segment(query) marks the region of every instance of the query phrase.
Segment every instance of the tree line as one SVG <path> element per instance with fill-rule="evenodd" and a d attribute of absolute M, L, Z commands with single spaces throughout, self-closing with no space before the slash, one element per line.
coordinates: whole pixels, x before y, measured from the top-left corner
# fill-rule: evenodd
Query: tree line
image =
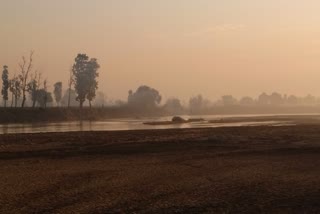
<path fill-rule="evenodd" d="M 1 92 L 5 107 L 9 106 L 14 107 L 18 107 L 18 100 L 21 100 L 21 108 L 25 108 L 28 94 L 30 107 L 41 107 L 46 108 L 48 103 L 56 102 L 58 106 L 72 106 L 77 105 L 83 109 L 84 102 L 88 101 L 90 108 L 95 99 L 99 100 L 101 106 L 105 106 L 105 95 L 101 92 L 97 92 L 98 88 L 98 79 L 100 66 L 96 58 L 91 58 L 85 54 L 78 54 L 74 60 L 72 68 L 70 72 L 67 89 L 63 91 L 63 85 L 61 81 L 54 83 L 53 88 L 53 92 L 48 92 L 48 82 L 38 70 L 34 69 L 34 59 L 33 61 L 34 52 L 30 52 L 28 57 L 23 56 L 19 64 L 19 71 L 10 78 L 8 65 L 3 66 L 2 79 L 2 88 Z M 159 91 L 146 85 L 142 85 L 135 91 L 129 90 L 127 101 L 118 100 L 110 105 L 121 106 L 127 106 L 133 109 L 142 109 L 151 110 L 158 107 L 163 107 L 169 111 L 173 112 L 177 112 L 188 109 L 192 112 L 200 112 L 204 109 L 211 108 L 217 106 L 255 106 L 304 105 L 320 105 L 320 99 L 310 95 L 303 97 L 298 97 L 294 95 L 285 95 L 275 92 L 271 94 L 263 93 L 256 98 L 247 96 L 237 99 L 230 95 L 225 95 L 213 102 L 205 98 L 201 95 L 191 97 L 187 103 L 183 103 L 177 98 L 170 98 L 161 106 L 162 97 Z M 11 104 L 7 104 L 11 95 Z"/>
<path fill-rule="evenodd" d="M 159 91 L 151 87 L 147 86 L 141 86 L 135 91 L 129 90 L 127 102 L 123 101 L 123 102 L 118 101 L 114 104 L 121 105 L 125 105 L 131 108 L 150 110 L 158 108 L 164 108 L 167 112 L 174 113 L 184 112 L 199 113 L 214 109 L 218 107 L 235 107 L 233 108 L 242 107 L 273 107 L 282 106 L 286 107 L 295 106 L 313 106 L 320 105 L 320 98 L 310 95 L 300 97 L 293 95 L 283 95 L 279 93 L 275 92 L 270 94 L 262 93 L 256 98 L 245 96 L 240 99 L 235 98 L 231 95 L 227 95 L 221 96 L 221 98 L 215 101 L 212 101 L 203 97 L 201 94 L 191 97 L 187 102 L 183 102 L 177 98 L 171 98 L 167 99 L 165 103 L 161 105 L 162 97 Z"/>
<path fill-rule="evenodd" d="M 34 53 L 32 50 L 28 57 L 23 56 L 19 64 L 19 71 L 11 79 L 9 76 L 9 67 L 5 65 L 3 66 L 2 79 L 2 88 L 1 92 L 4 103 L 4 107 L 8 107 L 9 96 L 11 95 L 11 102 L 10 107 L 20 107 L 22 108 L 26 107 L 27 95 L 29 95 L 31 106 L 33 109 L 38 105 L 39 107 L 46 108 L 48 103 L 53 102 L 53 96 L 58 106 L 61 106 L 61 102 L 63 98 L 63 85 L 61 81 L 54 83 L 53 95 L 48 90 L 48 82 L 46 78 L 43 78 L 42 73 L 35 69 L 34 68 Z M 85 54 L 78 54 L 75 59 L 70 74 L 68 88 L 68 102 L 67 106 L 70 107 L 72 91 L 76 92 L 73 98 L 79 103 L 79 107 L 82 108 L 85 101 L 88 100 L 90 108 L 92 102 L 95 98 L 98 87 L 98 78 L 99 74 L 98 71 L 100 67 L 96 58 L 91 58 Z M 18 100 L 21 100 L 21 105 L 18 106 Z"/>

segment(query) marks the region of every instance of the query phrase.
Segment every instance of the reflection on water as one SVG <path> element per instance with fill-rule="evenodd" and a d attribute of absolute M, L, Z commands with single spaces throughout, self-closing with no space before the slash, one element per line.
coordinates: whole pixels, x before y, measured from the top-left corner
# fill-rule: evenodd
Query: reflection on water
<path fill-rule="evenodd" d="M 87 121 L 47 123 L 19 124 L 12 124 L 0 125 L 0 134 L 21 133 L 30 133 L 53 132 L 62 132 L 85 131 L 104 131 L 127 130 L 169 129 L 196 128 L 234 127 L 241 126 L 255 126 L 270 125 L 274 126 L 285 125 L 289 124 L 285 122 L 274 121 L 252 122 L 211 123 L 207 121 L 214 119 L 221 119 L 226 118 L 232 116 L 200 116 L 192 118 L 197 118 L 201 117 L 205 119 L 205 121 L 196 122 L 179 124 L 161 125 L 152 126 L 143 124 L 144 122 L 153 121 L 170 121 L 171 117 L 146 118 L 134 119 L 116 119 L 105 121 Z M 186 119 L 191 118 L 188 116 L 182 116 Z M 248 115 L 241 115 L 244 117 L 248 117 Z M 253 117 L 260 115 L 251 115 Z"/>

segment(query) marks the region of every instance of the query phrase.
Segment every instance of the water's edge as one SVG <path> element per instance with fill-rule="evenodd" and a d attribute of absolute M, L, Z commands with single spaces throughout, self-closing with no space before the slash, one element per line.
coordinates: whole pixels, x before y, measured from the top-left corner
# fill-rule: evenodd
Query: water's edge
<path fill-rule="evenodd" d="M 170 129 L 204 128 L 232 127 L 247 126 L 281 126 L 296 125 L 295 121 L 297 118 L 310 119 L 318 118 L 319 120 L 320 115 L 311 114 L 311 115 L 304 114 L 302 115 L 222 115 L 206 115 L 190 116 L 186 115 L 181 117 L 186 119 L 195 118 L 202 118 L 205 120 L 195 122 L 176 124 L 154 125 L 147 125 L 143 123 L 154 121 L 171 121 L 171 117 L 140 118 L 114 119 L 106 121 L 85 121 L 45 123 L 4 124 L 0 125 L 0 134 L 11 134 L 34 133 L 70 132 L 85 131 L 111 131 L 134 130 Z"/>

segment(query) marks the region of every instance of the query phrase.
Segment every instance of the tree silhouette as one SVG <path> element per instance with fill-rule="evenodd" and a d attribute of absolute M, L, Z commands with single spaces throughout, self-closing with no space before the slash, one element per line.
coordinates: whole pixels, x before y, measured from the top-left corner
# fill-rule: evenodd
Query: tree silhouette
<path fill-rule="evenodd" d="M 31 97 L 32 102 L 32 106 L 34 109 L 37 99 L 38 92 L 37 94 L 37 92 L 39 89 L 41 81 L 41 73 L 38 73 L 36 70 L 32 76 L 31 74 L 31 79 L 27 85 L 27 90 L 29 93 Z"/>
<path fill-rule="evenodd" d="M 8 90 L 10 85 L 9 82 L 9 77 L 8 66 L 4 65 L 6 66 L 3 66 L 2 81 L 3 82 L 1 94 L 2 94 L 4 102 L 4 106 L 5 108 L 8 100 Z"/>
<path fill-rule="evenodd" d="M 275 92 L 271 94 L 270 97 L 270 101 L 271 105 L 279 105 L 283 104 L 283 100 L 282 95 L 276 92 Z"/>
<path fill-rule="evenodd" d="M 189 106 L 191 113 L 199 113 L 203 108 L 204 104 L 204 100 L 202 96 L 203 95 L 200 95 L 190 98 L 189 102 Z"/>
<path fill-rule="evenodd" d="M 68 91 L 68 95 L 67 106 L 69 109 L 71 102 L 70 104 L 71 100 L 72 90 L 72 86 L 74 82 L 73 68 L 72 70 L 71 68 L 69 75 L 69 79 L 68 86 L 69 86 Z"/>
<path fill-rule="evenodd" d="M 173 113 L 181 113 L 183 109 L 181 102 L 178 98 L 171 98 L 167 100 L 164 106 L 164 107 L 168 112 Z"/>
<path fill-rule="evenodd" d="M 235 105 L 237 104 L 237 100 L 231 95 L 225 95 L 221 97 L 222 101 L 222 102 L 224 106 L 230 106 Z"/>
<path fill-rule="evenodd" d="M 75 62 L 72 69 L 74 80 L 74 82 L 75 90 L 77 94 L 77 98 L 76 98 L 80 105 L 80 108 L 82 108 L 86 98 L 89 99 L 90 104 L 93 98 L 94 100 L 95 95 L 95 91 L 97 88 L 97 83 L 98 85 L 96 78 L 98 75 L 97 70 L 98 72 L 99 66 L 100 67 L 96 59 L 89 59 L 89 57 L 85 54 L 78 54 L 76 58 L 75 57 Z"/>
<path fill-rule="evenodd" d="M 254 105 L 255 103 L 254 99 L 252 97 L 246 96 L 242 98 L 241 97 L 240 103 L 239 101 L 240 105 L 246 105 L 246 106 L 250 105 Z"/>
<path fill-rule="evenodd" d="M 151 109 L 155 107 L 159 104 L 160 104 L 162 98 L 160 94 L 157 90 L 152 88 L 148 86 L 141 86 L 133 93 L 130 89 L 128 99 L 128 105 L 134 107 L 149 109 Z"/>
<path fill-rule="evenodd" d="M 94 106 L 104 107 L 106 103 L 106 96 L 103 92 L 99 91 L 98 90 L 97 95 L 94 102 Z"/>
<path fill-rule="evenodd" d="M 96 91 L 98 88 L 98 83 L 96 79 L 99 75 L 98 70 L 100 67 L 98 63 L 97 64 L 97 59 L 91 59 L 88 64 L 88 68 L 87 66 L 88 71 L 89 89 L 87 96 L 86 96 L 89 102 L 90 107 L 91 109 L 91 103 L 94 98 L 95 100 L 96 95 Z"/>
<path fill-rule="evenodd" d="M 17 107 L 17 102 L 21 95 L 21 89 L 22 91 L 21 84 L 21 78 L 14 76 L 13 79 L 10 80 L 10 91 L 12 94 L 12 99 L 11 108 L 13 105 L 13 99 L 14 101 L 14 106 Z"/>
<path fill-rule="evenodd" d="M 54 101 L 53 100 L 51 94 L 52 93 L 47 92 L 47 79 L 45 79 L 43 83 L 43 90 L 44 92 L 42 98 L 43 98 L 44 106 L 42 107 L 46 108 L 47 106 L 48 101 L 49 103 L 49 95 L 50 97 L 50 102 Z"/>
<path fill-rule="evenodd" d="M 66 91 L 65 89 L 64 95 L 62 97 L 61 101 L 61 105 L 64 106 L 71 107 L 78 106 L 78 102 L 76 100 L 76 95 L 77 97 L 75 90 L 71 89 L 67 89 Z"/>
<path fill-rule="evenodd" d="M 299 102 L 299 98 L 298 97 L 294 95 L 290 95 L 287 100 L 288 104 L 291 105 L 297 105 Z"/>
<path fill-rule="evenodd" d="M 62 100 L 62 82 L 58 82 L 54 84 L 54 94 L 55 100 L 58 106 L 60 106 L 61 98 Z"/>
<path fill-rule="evenodd" d="M 269 105 L 270 103 L 270 96 L 268 95 L 264 92 L 260 95 L 259 95 L 258 99 L 258 103 L 261 105 Z"/>
<path fill-rule="evenodd" d="M 47 103 L 49 103 L 53 102 L 52 94 L 49 92 L 47 92 L 45 88 L 44 88 L 37 90 L 37 94 L 36 99 L 37 97 L 37 102 L 41 108 L 45 108 L 47 107 Z"/>

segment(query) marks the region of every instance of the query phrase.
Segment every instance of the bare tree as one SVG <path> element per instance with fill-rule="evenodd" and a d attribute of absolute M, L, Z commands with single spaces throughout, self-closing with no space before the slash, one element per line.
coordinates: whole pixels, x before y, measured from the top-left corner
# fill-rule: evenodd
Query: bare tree
<path fill-rule="evenodd" d="M 26 97 L 26 92 L 28 91 L 27 84 L 29 77 L 30 71 L 32 70 L 33 64 L 33 56 L 34 52 L 32 51 L 31 50 L 30 55 L 28 61 L 27 60 L 23 55 L 22 60 L 22 61 L 23 62 L 19 63 L 20 70 L 20 74 L 19 76 L 21 83 L 22 99 L 22 103 L 21 105 L 22 109 L 25 105 Z"/>

